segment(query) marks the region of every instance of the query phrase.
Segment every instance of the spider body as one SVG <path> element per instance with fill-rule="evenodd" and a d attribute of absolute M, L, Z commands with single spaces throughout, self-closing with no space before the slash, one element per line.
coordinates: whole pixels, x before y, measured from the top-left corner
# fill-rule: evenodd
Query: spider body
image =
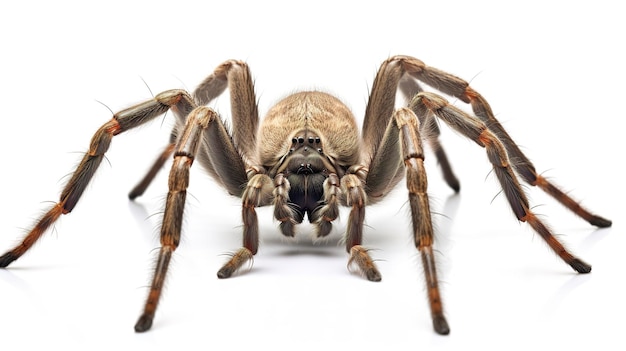
<path fill-rule="evenodd" d="M 118 112 L 93 135 L 89 149 L 61 193 L 59 201 L 46 212 L 19 244 L 0 257 L 0 267 L 6 267 L 26 253 L 59 217 L 72 211 L 102 160 L 114 136 L 152 120 L 168 111 L 172 111 L 177 120 L 169 142 L 146 175 L 129 194 L 131 200 L 141 195 L 167 160 L 173 157 L 160 236 L 161 247 L 144 310 L 134 327 L 138 333 L 151 328 L 172 254 L 179 245 L 190 169 L 196 160 L 219 185 L 242 201 L 243 244 L 218 271 L 218 278 L 229 278 L 256 254 L 259 246 L 257 207 L 272 205 L 283 236 L 294 236 L 296 226 L 306 218 L 315 226 L 318 238 L 328 235 L 342 205 L 350 209 L 345 231 L 345 241 L 349 264 L 370 281 L 381 281 L 381 275 L 362 242 L 366 206 L 380 201 L 405 178 L 415 247 L 420 253 L 434 330 L 440 334 L 448 334 L 450 330 L 443 312 L 443 305 L 439 291 L 433 247 L 433 234 L 422 143 L 427 142 L 433 151 L 447 183 L 455 192 L 460 190 L 459 182 L 438 139 L 439 132 L 437 118 L 484 149 L 511 209 L 518 220 L 529 224 L 561 259 L 579 273 L 590 273 L 591 266 L 570 253 L 533 212 L 518 179 L 547 192 L 577 215 L 599 227 L 609 227 L 612 221 L 591 213 L 539 174 L 496 119 L 486 100 L 465 81 L 408 56 L 394 56 L 383 62 L 374 80 L 360 133 L 354 116 L 340 100 L 326 93 L 311 91 L 290 94 L 272 107 L 261 122 L 258 116 L 255 91 L 247 63 L 234 60 L 224 62 L 190 94 L 182 90 L 170 90 L 158 94 L 152 99 Z M 227 129 L 221 117 L 206 105 L 229 88 L 232 130 Z M 471 105 L 473 115 L 451 105 L 439 95 L 423 90 L 422 83 Z M 396 109 L 396 95 L 399 90 L 407 101 L 405 107 Z"/>
<path fill-rule="evenodd" d="M 283 99 L 270 109 L 260 126 L 258 146 L 260 162 L 268 172 L 268 177 L 273 178 L 280 173 L 286 178 L 290 186 L 289 193 L 289 205 L 296 223 L 301 223 L 305 215 L 312 223 L 320 219 L 315 210 L 321 210 L 324 202 L 324 183 L 331 174 L 341 177 L 345 174 L 348 168 L 358 162 L 360 155 L 358 128 L 353 114 L 339 99 L 326 93 L 315 91 L 307 91 L 293 94 Z M 330 225 L 325 232 L 317 232 L 319 236 L 327 235 Z M 293 236 L 293 232 L 282 232 L 286 235 Z"/>

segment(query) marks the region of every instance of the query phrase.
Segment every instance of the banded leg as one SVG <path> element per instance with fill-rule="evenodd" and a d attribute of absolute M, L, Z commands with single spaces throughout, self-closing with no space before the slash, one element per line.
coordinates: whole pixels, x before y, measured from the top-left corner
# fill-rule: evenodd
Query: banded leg
<path fill-rule="evenodd" d="M 410 109 L 400 109 L 394 115 L 393 125 L 400 130 L 400 145 L 406 173 L 406 184 L 409 194 L 409 201 L 411 212 L 411 220 L 413 229 L 415 245 L 420 252 L 427 286 L 427 290 L 433 325 L 436 332 L 443 335 L 449 334 L 450 329 L 443 313 L 443 306 L 439 289 L 433 247 L 433 228 L 429 200 L 427 192 L 427 182 L 426 171 L 424 167 L 424 157 L 419 130 L 419 122 L 415 114 Z"/>
<path fill-rule="evenodd" d="M 246 186 L 242 198 L 243 239 L 243 245 L 220 269 L 217 274 L 218 278 L 228 278 L 247 262 L 251 260 L 258 250 L 259 242 L 259 233 L 257 213 L 255 209 L 257 207 L 268 205 L 272 202 L 272 193 L 274 190 L 274 183 L 270 177 L 264 174 L 257 173 L 252 175 Z"/>
<path fill-rule="evenodd" d="M 287 178 L 281 172 L 274 177 L 273 203 L 274 211 L 274 218 L 280 222 L 279 228 L 280 228 L 282 234 L 288 237 L 295 237 L 295 227 L 297 223 L 301 223 L 304 215 L 297 213 L 289 204 L 289 193 L 291 186 Z"/>
<path fill-rule="evenodd" d="M 505 147 L 502 141 L 479 119 L 469 115 L 456 107 L 449 105 L 447 101 L 441 97 L 431 93 L 420 93 L 412 101 L 412 109 L 421 114 L 433 113 L 456 130 L 486 149 L 487 155 L 510 206 L 518 220 L 529 223 L 534 230 L 545 240 L 555 253 L 575 270 L 580 273 L 587 273 L 591 271 L 591 266 L 568 252 L 564 247 L 530 209 L 529 203 L 522 189 L 514 172 Z"/>
<path fill-rule="evenodd" d="M 171 90 L 159 94 L 153 99 L 121 111 L 115 114 L 112 119 L 100 127 L 91 139 L 89 150 L 85 154 L 69 181 L 62 190 L 59 201 L 45 213 L 28 233 L 21 243 L 0 257 L 0 268 L 4 268 L 27 252 L 33 245 L 62 214 L 70 213 L 76 205 L 104 157 L 114 136 L 143 124 L 164 113 L 171 108 L 185 115 L 191 111 L 195 105 L 192 99 L 184 90 Z"/>
<path fill-rule="evenodd" d="M 468 87 L 467 88 L 465 94 L 471 105 L 474 112 L 498 137 L 503 143 L 511 160 L 515 160 L 512 165 L 516 171 L 528 184 L 539 187 L 577 215 L 593 225 L 602 228 L 612 226 L 612 221 L 597 215 L 593 214 L 582 206 L 559 188 L 537 173 L 534 165 L 519 148 L 499 122 L 495 117 L 488 103 L 480 94 Z"/>
<path fill-rule="evenodd" d="M 612 225 L 612 221 L 591 213 L 557 187 L 536 173 L 534 165 L 523 153 L 497 120 L 486 100 L 477 92 L 472 89 L 466 81 L 440 70 L 426 65 L 420 60 L 407 56 L 396 56 L 389 59 L 388 62 L 395 62 L 398 69 L 416 79 L 425 83 L 446 94 L 457 98 L 471 105 L 474 113 L 500 140 L 509 155 L 512 168 L 530 185 L 537 186 L 560 202 L 571 211 L 591 224 L 600 227 L 608 227 Z"/>
<path fill-rule="evenodd" d="M 331 173 L 323 184 L 324 192 L 324 198 L 322 203 L 313 211 L 311 220 L 316 226 L 316 237 L 320 238 L 328 235 L 332 228 L 332 222 L 338 218 L 339 214 L 339 199 L 341 194 L 340 185 L 340 181 L 337 174 Z"/>
<path fill-rule="evenodd" d="M 253 80 L 249 68 L 245 62 L 234 60 L 228 60 L 221 64 L 198 86 L 193 95 L 197 103 L 203 105 L 207 104 L 220 95 L 228 88 L 230 92 L 230 100 L 232 119 L 232 133 L 228 133 L 221 122 L 214 134 L 206 144 L 207 152 L 202 154 L 201 163 L 216 180 L 227 189 L 229 193 L 242 198 L 243 240 L 243 247 L 238 250 L 217 273 L 219 278 L 228 278 L 246 262 L 252 259 L 258 248 L 258 221 L 255 207 L 269 205 L 273 188 L 272 179 L 253 167 L 247 174 L 246 167 L 256 165 L 256 137 L 259 121 Z M 214 143 L 210 140 L 220 140 Z"/>
<path fill-rule="evenodd" d="M 346 249 L 350 255 L 347 267 L 356 266 L 361 274 L 365 276 L 370 281 L 380 282 L 382 277 L 368 251 L 362 244 L 362 239 L 365 211 L 365 206 L 367 202 L 367 196 L 361 179 L 357 174 L 349 173 L 341 177 L 342 204 L 351 207 L 347 225 L 345 238 L 346 244 Z"/>
<path fill-rule="evenodd" d="M 252 76 L 248 66 L 245 62 L 236 60 L 228 60 L 217 67 L 214 72 L 201 83 L 194 92 L 194 97 L 199 105 L 205 105 L 218 96 L 228 87 L 230 94 L 230 102 L 232 118 L 232 139 L 235 146 L 243 156 L 245 161 L 250 161 L 256 159 L 256 135 L 259 123 L 258 110 L 254 88 L 254 84 Z"/>
<path fill-rule="evenodd" d="M 407 101 L 423 90 L 413 77 L 406 74 L 408 69 L 405 56 L 395 56 L 383 62 L 376 75 L 371 91 L 363 125 L 363 137 L 366 155 L 372 158 L 379 154 L 379 145 L 384 137 L 384 133 L 394 112 L 397 90 L 400 89 Z M 446 154 L 438 138 L 440 133 L 435 121 L 424 116 L 424 120 L 420 120 L 422 130 L 428 131 L 428 141 L 437 159 L 445 181 L 456 192 L 460 191 L 460 183 L 453 171 Z M 400 170 L 391 180 L 389 184 L 394 185 L 402 178 L 404 172 Z M 372 192 L 375 194 L 380 192 Z"/>
<path fill-rule="evenodd" d="M 384 173 L 394 174 L 400 172 L 405 175 L 411 213 L 411 220 L 415 245 L 421 256 L 427 288 L 430 309 L 434 328 L 437 333 L 444 335 L 449 333 L 450 329 L 443 313 L 443 306 L 439 289 L 433 246 L 433 229 L 427 189 L 427 181 L 425 169 L 423 164 L 424 158 L 420 133 L 419 121 L 414 112 L 407 108 L 403 108 L 394 112 L 387 126 L 374 157 L 369 167 L 366 182 L 369 191 L 380 191 L 377 189 L 387 189 L 388 176 Z"/>
<path fill-rule="evenodd" d="M 219 65 L 194 91 L 193 96 L 198 105 L 206 105 L 222 94 L 228 87 L 230 91 L 232 120 L 232 136 L 226 132 L 225 128 L 215 131 L 219 133 L 208 139 L 215 145 L 227 148 L 224 157 L 220 156 L 221 150 L 200 154 L 200 162 L 209 174 L 232 195 L 241 196 L 243 189 L 240 185 L 246 182 L 245 172 L 240 171 L 244 162 L 239 156 L 243 156 L 246 161 L 254 160 L 254 148 L 258 123 L 258 111 L 252 78 L 248 65 L 241 61 L 229 60 Z M 152 181 L 165 162 L 170 156 L 175 144 L 175 130 L 169 143 L 145 176 L 130 193 L 129 197 L 133 199 L 141 195 Z M 186 115 L 176 114 L 181 126 L 185 123 Z"/>
<path fill-rule="evenodd" d="M 435 119 L 428 116 L 417 116 L 420 120 L 420 134 L 429 144 L 434 153 L 442 172 L 445 181 L 457 194 L 460 190 L 460 183 L 453 171 L 446 153 L 439 139 L 440 131 Z M 401 80 L 399 84 L 400 89 L 407 101 L 411 101 L 414 96 L 423 91 L 419 84 L 412 78 L 405 76 Z"/>
<path fill-rule="evenodd" d="M 146 332 L 151 327 L 167 273 L 172 254 L 179 245 L 183 220 L 183 215 L 186 197 L 186 193 L 189 183 L 189 174 L 191 166 L 199 150 L 201 144 L 203 133 L 210 123 L 219 118 L 215 112 L 209 108 L 199 107 L 190 114 L 184 130 L 177 143 L 174 153 L 174 161 L 170 172 L 168 184 L 169 189 L 166 200 L 166 205 L 160 235 L 161 246 L 149 294 L 142 314 L 135 325 L 135 332 Z"/>

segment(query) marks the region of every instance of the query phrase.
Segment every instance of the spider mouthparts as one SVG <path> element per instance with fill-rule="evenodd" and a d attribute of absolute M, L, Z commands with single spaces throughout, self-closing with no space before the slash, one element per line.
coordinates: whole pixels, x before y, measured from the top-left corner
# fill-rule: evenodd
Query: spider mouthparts
<path fill-rule="evenodd" d="M 310 163 L 305 164 L 301 164 L 296 172 L 296 174 L 305 174 L 305 175 L 314 173 L 313 169 Z"/>

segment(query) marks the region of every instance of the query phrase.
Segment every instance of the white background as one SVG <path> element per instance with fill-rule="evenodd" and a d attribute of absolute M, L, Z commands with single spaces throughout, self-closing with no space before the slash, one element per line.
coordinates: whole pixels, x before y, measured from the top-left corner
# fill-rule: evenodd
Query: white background
<path fill-rule="evenodd" d="M 574 253 L 594 265 L 591 275 L 578 275 L 558 259 L 526 224 L 516 222 L 501 195 L 482 149 L 444 127 L 442 139 L 463 187 L 457 197 L 444 185 L 431 153 L 427 157 L 442 291 L 451 334 L 443 338 L 432 331 L 419 257 L 411 242 L 405 193 L 400 186 L 385 202 L 368 209 L 365 242 L 378 260 L 384 281 L 373 284 L 346 271 L 347 256 L 339 240 L 346 222 L 339 220 L 328 242 L 311 244 L 309 226 L 302 227 L 297 242 L 283 241 L 268 209 L 260 209 L 262 245 L 250 272 L 219 281 L 215 274 L 229 253 L 241 244 L 239 200 L 230 198 L 197 167 L 193 170 L 182 244 L 176 252 L 169 280 L 151 332 L 136 335 L 132 328 L 142 308 L 158 245 L 159 214 L 167 188 L 165 170 L 144 196 L 131 203 L 125 196 L 167 141 L 172 115 L 115 138 L 110 152 L 85 196 L 71 215 L 64 216 L 33 250 L 0 273 L 0 349 L 208 349 L 212 348 L 294 350 L 348 347 L 361 350 L 446 349 L 623 349 L 626 308 L 624 282 L 623 181 L 620 174 L 625 69 L 623 9 L 612 1 L 505 2 L 390 1 L 344 5 L 339 2 L 212 1 L 196 6 L 187 1 L 132 3 L 128 1 L 78 2 L 12 2 L 0 12 L 0 97 L 2 104 L 2 158 L 0 252 L 12 247 L 37 217 L 57 199 L 61 188 L 96 129 L 110 118 L 112 112 L 148 98 L 154 93 L 171 88 L 191 89 L 225 59 L 245 59 L 254 71 L 261 112 L 290 91 L 315 88 L 335 93 L 361 118 L 376 69 L 382 60 L 393 54 L 409 54 L 466 79 L 490 101 L 495 113 L 541 171 L 595 212 L 614 220 L 614 228 L 599 230 L 572 215 L 538 190 L 527 186 L 534 208 Z M 228 119 L 228 99 L 222 98 L 215 107 Z"/>

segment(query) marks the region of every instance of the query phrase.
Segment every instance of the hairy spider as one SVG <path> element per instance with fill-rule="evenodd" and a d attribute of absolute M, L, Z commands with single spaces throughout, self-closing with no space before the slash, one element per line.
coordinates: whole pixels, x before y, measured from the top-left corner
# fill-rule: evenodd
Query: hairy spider
<path fill-rule="evenodd" d="M 611 221 L 592 214 L 536 172 L 534 167 L 495 118 L 486 100 L 462 79 L 428 66 L 414 57 L 394 56 L 383 62 L 375 78 L 366 110 L 360 138 L 355 118 L 346 106 L 336 98 L 320 91 L 304 91 L 287 96 L 271 108 L 260 124 L 252 78 L 246 62 L 227 60 L 201 83 L 192 95 L 182 90 L 165 91 L 146 101 L 114 114 L 113 118 L 97 130 L 85 155 L 62 192 L 59 201 L 43 215 L 20 244 L 0 257 L 0 267 L 6 267 L 25 253 L 61 215 L 72 211 L 102 160 L 114 136 L 152 120 L 170 110 L 178 119 L 169 143 L 147 174 L 129 194 L 131 200 L 142 195 L 166 160 L 173 155 L 173 163 L 169 176 L 169 188 L 160 235 L 161 246 L 145 307 L 134 328 L 139 333 L 151 328 L 172 254 L 179 244 L 190 168 L 195 159 L 229 193 L 242 199 L 243 245 L 218 271 L 218 278 L 228 278 L 257 253 L 259 241 L 256 207 L 272 205 L 283 235 L 293 237 L 296 225 L 306 218 L 314 225 L 318 238 L 328 235 L 341 205 L 351 208 L 344 237 L 351 264 L 370 281 L 381 281 L 381 276 L 366 248 L 361 245 L 366 205 L 380 201 L 405 177 L 408 191 L 414 242 L 421 255 L 434 329 L 438 334 L 448 334 L 450 329 L 444 315 L 438 284 L 433 247 L 433 233 L 422 147 L 423 134 L 434 151 L 448 185 L 457 193 L 460 187 L 438 138 L 439 132 L 436 119 L 441 120 L 485 149 L 494 172 L 517 219 L 530 225 L 566 263 L 579 273 L 590 273 L 591 266 L 568 252 L 532 210 L 517 177 L 547 192 L 576 214 L 599 228 L 611 226 Z M 206 105 L 227 89 L 230 93 L 232 131 L 228 131 L 219 115 Z M 471 105 L 475 117 L 449 104 L 443 97 L 424 91 L 418 81 Z M 394 109 L 398 89 L 409 102 L 406 108 Z"/>

